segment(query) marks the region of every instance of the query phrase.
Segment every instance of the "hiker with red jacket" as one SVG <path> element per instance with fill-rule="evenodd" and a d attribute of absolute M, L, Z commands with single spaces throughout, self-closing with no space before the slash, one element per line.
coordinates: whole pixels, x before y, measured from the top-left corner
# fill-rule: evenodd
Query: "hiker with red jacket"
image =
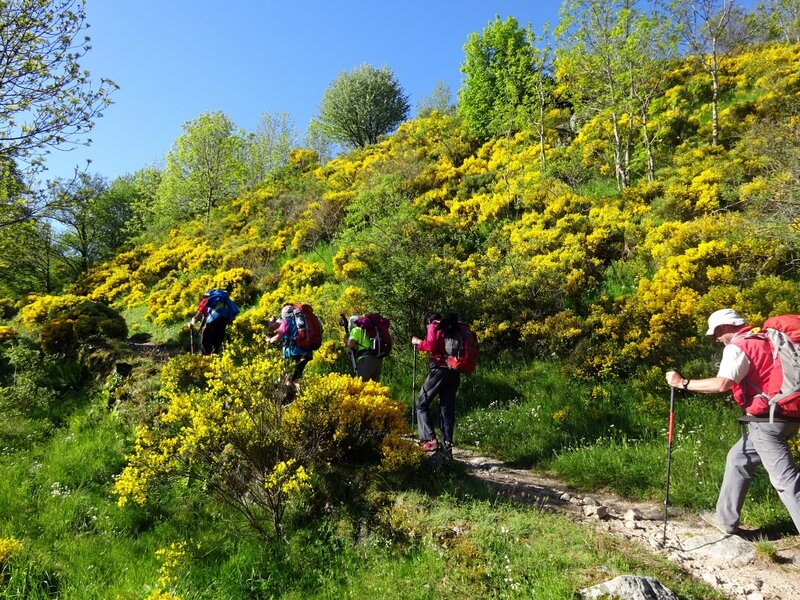
<path fill-rule="evenodd" d="M 421 446 L 425 451 L 432 452 L 438 450 L 439 446 L 432 424 L 430 405 L 435 396 L 439 396 L 440 424 L 443 450 L 447 458 L 452 458 L 452 444 L 455 421 L 455 407 L 456 393 L 460 383 L 460 371 L 449 367 L 447 362 L 448 356 L 445 345 L 445 337 L 452 331 L 461 330 L 457 315 L 452 314 L 443 320 L 440 314 L 436 313 L 426 317 L 427 334 L 424 340 L 412 336 L 412 344 L 419 350 L 425 351 L 430 354 L 428 375 L 420 391 L 416 404 Z"/>
<path fill-rule="evenodd" d="M 734 309 L 720 309 L 709 316 L 707 335 L 725 345 L 717 376 L 703 379 L 686 379 L 678 371 L 668 371 L 665 378 L 670 386 L 688 391 L 712 394 L 732 391 L 735 399 L 745 411 L 741 419 L 743 435 L 728 452 L 723 480 L 715 512 L 701 511 L 701 518 L 725 534 L 736 534 L 740 521 L 740 514 L 748 488 L 759 465 L 764 466 L 781 500 L 787 508 L 796 528 L 800 531 L 800 470 L 792 455 L 788 441 L 800 430 L 800 418 L 794 416 L 794 412 L 777 410 L 773 417 L 763 411 L 766 386 L 775 368 L 781 368 L 773 359 L 773 346 L 768 335 L 757 333 Z"/>
<path fill-rule="evenodd" d="M 201 322 L 200 333 L 200 341 L 203 355 L 220 354 L 225 338 L 227 325 L 235 318 L 239 311 L 238 307 L 231 300 L 227 291 L 219 289 L 211 289 L 202 296 L 196 312 L 187 325 L 191 331 L 197 322 Z"/>

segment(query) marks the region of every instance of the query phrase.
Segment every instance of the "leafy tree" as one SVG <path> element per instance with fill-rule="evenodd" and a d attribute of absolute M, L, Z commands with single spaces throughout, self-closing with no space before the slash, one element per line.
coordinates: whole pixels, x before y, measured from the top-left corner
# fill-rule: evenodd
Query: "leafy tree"
<path fill-rule="evenodd" d="M 376 143 L 379 137 L 394 130 L 398 124 L 407 118 L 409 109 L 408 98 L 391 70 L 385 66 L 378 69 L 365 63 L 349 72 L 342 72 L 325 91 L 321 104 L 318 119 L 322 132 L 333 142 L 354 148 Z"/>
<path fill-rule="evenodd" d="M 545 140 L 546 113 L 555 106 L 554 92 L 555 84 L 553 57 L 553 49 L 551 44 L 549 26 L 546 24 L 541 35 L 536 35 L 529 26 L 526 35 L 526 39 L 530 48 L 532 64 L 532 71 L 529 75 L 527 89 L 520 89 L 518 93 L 523 93 L 523 106 L 528 120 L 538 133 L 540 157 L 542 169 L 546 168 Z"/>
<path fill-rule="evenodd" d="M 417 111 L 419 117 L 425 117 L 435 110 L 443 114 L 454 115 L 456 112 L 456 107 L 452 102 L 452 93 L 448 85 L 442 80 L 437 83 L 430 96 L 424 97 L 418 102 Z"/>
<path fill-rule="evenodd" d="M 695 61 L 710 76 L 712 88 L 711 110 L 712 114 L 712 126 L 711 143 L 715 146 L 719 144 L 719 100 L 720 86 L 719 79 L 721 63 L 726 57 L 733 53 L 747 40 L 749 33 L 746 28 L 733 28 L 737 14 L 734 10 L 735 0 L 674 0 L 670 5 L 671 14 L 678 27 L 683 42 Z"/>
<path fill-rule="evenodd" d="M 666 87 L 666 76 L 677 55 L 677 41 L 674 30 L 665 15 L 654 9 L 650 12 L 636 14 L 631 23 L 631 31 L 625 49 L 625 58 L 629 66 L 630 77 L 629 90 L 629 102 L 631 109 L 631 114 L 636 116 L 646 157 L 648 181 L 655 181 L 655 148 L 659 142 L 658 133 L 651 124 L 650 119 L 653 102 L 662 96 Z"/>
<path fill-rule="evenodd" d="M 317 154 L 319 164 L 325 164 L 335 156 L 336 152 L 336 144 L 327 137 L 319 120 L 312 119 L 306 132 L 305 147 Z"/>
<path fill-rule="evenodd" d="M 562 19 L 557 29 L 556 34 L 562 47 L 559 53 L 559 70 L 562 74 L 562 83 L 566 85 L 577 111 L 582 112 L 586 115 L 599 114 L 607 115 L 611 128 L 615 175 L 620 188 L 626 188 L 630 182 L 631 129 L 624 130 L 625 125 L 622 121 L 626 112 L 629 86 L 630 82 L 630 68 L 625 51 L 630 35 L 634 1 L 630 0 L 566 0 L 562 8 Z"/>
<path fill-rule="evenodd" d="M 53 204 L 58 207 L 54 212 L 53 217 L 63 228 L 58 237 L 58 251 L 61 259 L 71 273 L 73 278 L 87 271 L 108 253 L 103 244 L 103 238 L 116 233 L 109 233 L 109 230 L 121 229 L 128 215 L 120 221 L 114 222 L 115 216 L 108 200 L 104 203 L 102 199 L 108 188 L 108 184 L 101 176 L 83 174 L 68 182 L 57 180 L 51 183 L 51 193 L 54 199 Z"/>
<path fill-rule="evenodd" d="M 480 34 L 472 32 L 465 46 L 465 58 L 460 69 L 465 76 L 464 84 L 458 94 L 458 111 L 468 131 L 480 139 L 485 140 L 492 136 L 502 135 L 521 129 L 523 125 L 517 117 L 519 108 L 530 91 L 530 78 L 534 69 L 525 30 L 521 28 L 515 18 L 509 17 L 503 22 L 497 16 L 494 21 L 489 23 Z"/>
<path fill-rule="evenodd" d="M 35 155 L 66 144 L 75 143 L 92 129 L 95 120 L 110 102 L 109 93 L 118 86 L 103 78 L 99 87 L 94 88 L 88 71 L 81 68 L 80 61 L 90 49 L 90 37 L 78 37 L 88 26 L 85 21 L 84 0 L 25 0 L 0 3 L 0 100 L 0 158 L 40 161 Z"/>
<path fill-rule="evenodd" d="M 251 157 L 249 183 L 253 184 L 262 181 L 271 172 L 288 163 L 291 150 L 299 145 L 299 136 L 289 113 L 281 112 L 274 115 L 264 113 L 256 132 L 250 136 L 251 150 Z"/>
<path fill-rule="evenodd" d="M 5 227 L 0 239 L 0 294 L 21 297 L 31 293 L 51 293 L 60 288 L 62 282 L 58 276 L 57 269 L 56 236 L 50 223 L 45 220 L 27 220 Z"/>
<path fill-rule="evenodd" d="M 768 1 L 760 6 L 777 38 L 789 44 L 795 44 L 800 42 L 800 0 L 766 0 Z"/>
<path fill-rule="evenodd" d="M 176 141 L 166 160 L 166 164 L 157 193 L 156 207 L 161 226 L 170 227 L 183 220 L 203 215 L 207 223 L 212 208 L 222 202 L 233 198 L 243 186 L 247 170 L 247 158 L 243 136 L 234 130 L 234 125 L 228 116 L 221 112 L 203 114 L 197 119 L 183 125 L 184 132 Z"/>

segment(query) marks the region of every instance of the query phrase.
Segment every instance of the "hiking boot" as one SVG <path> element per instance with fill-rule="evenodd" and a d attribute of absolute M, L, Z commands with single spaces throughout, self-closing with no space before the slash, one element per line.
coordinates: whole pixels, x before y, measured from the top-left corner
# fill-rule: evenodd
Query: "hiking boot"
<path fill-rule="evenodd" d="M 727 535 L 736 535 L 740 530 L 736 527 L 727 527 L 720 522 L 714 512 L 706 510 L 701 510 L 699 513 L 700 518 L 707 524 L 718 530 L 720 532 Z"/>
<path fill-rule="evenodd" d="M 448 442 L 444 442 L 443 445 L 443 450 L 444 458 L 449 461 L 453 460 L 452 449 L 452 444 Z"/>
<path fill-rule="evenodd" d="M 435 438 L 433 439 L 421 442 L 420 447 L 426 452 L 435 452 L 439 449 L 438 442 Z"/>

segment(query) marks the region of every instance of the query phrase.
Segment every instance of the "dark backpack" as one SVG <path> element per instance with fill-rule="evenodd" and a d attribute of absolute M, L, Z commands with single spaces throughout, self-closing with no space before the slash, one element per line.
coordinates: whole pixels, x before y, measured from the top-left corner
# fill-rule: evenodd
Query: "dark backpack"
<path fill-rule="evenodd" d="M 477 364 L 478 357 L 477 350 L 477 341 L 475 335 L 465 323 L 458 323 L 457 327 L 453 327 L 443 330 L 446 356 L 446 360 L 448 367 L 462 373 L 471 373 L 475 371 Z"/>
<path fill-rule="evenodd" d="M 231 300 L 227 291 L 219 289 L 210 289 L 205 302 L 205 323 L 207 324 L 223 318 L 228 324 L 235 318 L 239 311 L 235 303 Z"/>
<path fill-rule="evenodd" d="M 356 321 L 356 325 L 364 330 L 371 343 L 371 347 L 365 351 L 371 355 L 378 357 L 384 357 L 390 354 L 392 347 L 392 340 L 390 332 L 390 320 L 377 313 L 369 313 Z"/>
<path fill-rule="evenodd" d="M 289 340 L 290 344 L 306 350 L 316 350 L 322 345 L 322 339 L 323 327 L 317 316 L 315 315 L 311 306 L 306 304 L 299 304 L 293 306 L 292 312 L 290 318 L 294 319 L 294 328 L 295 334 L 293 339 Z"/>

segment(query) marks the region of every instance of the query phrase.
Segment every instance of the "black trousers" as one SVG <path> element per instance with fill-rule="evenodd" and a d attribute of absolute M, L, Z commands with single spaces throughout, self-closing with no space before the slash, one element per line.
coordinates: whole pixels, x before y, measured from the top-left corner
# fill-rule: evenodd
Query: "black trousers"
<path fill-rule="evenodd" d="M 224 319 L 220 318 L 204 325 L 200 331 L 200 342 L 203 355 L 217 354 L 221 353 L 226 331 L 227 323 Z"/>
<path fill-rule="evenodd" d="M 436 438 L 430 412 L 430 405 L 435 396 L 439 396 L 441 437 L 445 445 L 452 445 L 453 434 L 455 422 L 455 407 L 456 393 L 460 383 L 460 373 L 446 367 L 432 367 L 423 385 L 416 403 L 416 408 L 419 426 L 419 439 L 425 441 Z"/>

